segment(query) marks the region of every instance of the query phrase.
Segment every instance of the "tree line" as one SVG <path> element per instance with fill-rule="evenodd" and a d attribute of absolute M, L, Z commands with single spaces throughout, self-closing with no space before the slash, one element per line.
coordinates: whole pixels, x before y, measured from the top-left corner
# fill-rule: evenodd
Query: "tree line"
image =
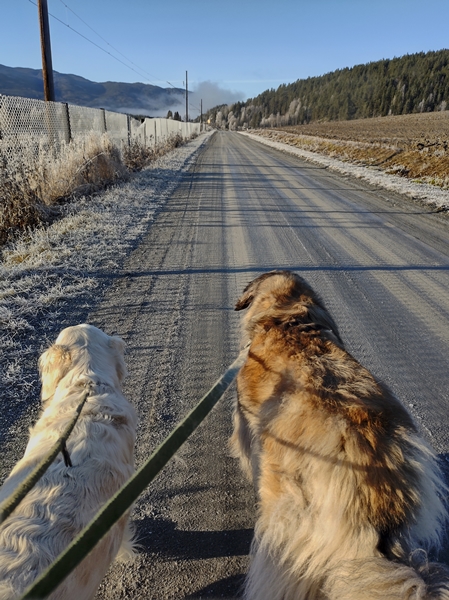
<path fill-rule="evenodd" d="M 398 58 L 387 59 L 337 70 L 321 76 L 298 80 L 291 84 L 284 84 L 275 89 L 266 90 L 258 96 L 235 104 L 218 106 L 210 110 L 206 116 L 215 127 L 233 129 L 297 125 L 323 120 L 343 120 L 444 110 L 449 106 L 449 50 L 416 53 Z"/>

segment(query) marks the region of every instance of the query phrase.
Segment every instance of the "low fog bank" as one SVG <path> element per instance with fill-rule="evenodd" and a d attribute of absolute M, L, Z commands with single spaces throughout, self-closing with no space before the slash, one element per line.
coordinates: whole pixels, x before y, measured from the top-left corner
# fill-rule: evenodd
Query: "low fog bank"
<path fill-rule="evenodd" d="M 203 100 L 203 113 L 216 106 L 226 104 L 232 104 L 239 101 L 243 101 L 245 98 L 245 94 L 240 91 L 232 90 L 221 87 L 218 83 L 211 81 L 203 81 L 196 85 L 193 92 L 196 104 Z"/>
<path fill-rule="evenodd" d="M 228 105 L 245 99 L 245 94 L 240 91 L 227 89 L 212 81 L 203 81 L 194 85 L 193 89 L 189 91 L 189 119 L 196 119 L 200 114 L 200 106 L 202 101 L 203 114 L 215 106 L 222 105 Z M 185 103 L 185 95 L 181 95 L 174 96 L 166 96 L 150 102 L 146 101 L 139 102 L 134 106 L 122 106 L 116 110 L 126 114 L 165 118 L 169 110 L 173 113 L 178 112 L 183 120 L 185 119 L 186 106 Z"/>

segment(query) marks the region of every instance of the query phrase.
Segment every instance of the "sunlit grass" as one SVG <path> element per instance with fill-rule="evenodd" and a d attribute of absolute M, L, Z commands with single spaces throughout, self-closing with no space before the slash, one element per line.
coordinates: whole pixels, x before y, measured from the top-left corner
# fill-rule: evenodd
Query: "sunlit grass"
<path fill-rule="evenodd" d="M 61 216 L 61 206 L 76 197 L 97 192 L 114 183 L 128 179 L 131 172 L 138 171 L 147 166 L 163 155 L 184 143 L 182 136 L 178 134 L 172 136 L 154 148 L 148 148 L 136 141 L 120 149 L 105 135 L 93 134 L 87 137 L 80 137 L 69 143 L 60 142 L 56 147 L 30 137 L 26 143 L 17 144 L 14 154 L 0 140 L 0 246 L 11 240 L 24 231 L 46 223 L 50 223 Z"/>
<path fill-rule="evenodd" d="M 425 183 L 444 189 L 449 189 L 449 118 L 445 111 L 437 113 L 416 114 L 344 121 L 333 121 L 276 129 L 260 129 L 257 133 L 272 140 L 288 144 L 304 150 L 313 152 L 354 164 L 377 168 L 390 174 Z"/>
<path fill-rule="evenodd" d="M 156 211 L 174 190 L 195 151 L 202 142 L 202 138 L 154 160 L 140 172 L 130 176 L 126 182 L 119 182 L 96 194 L 78 194 L 62 207 L 63 211 L 59 218 L 48 224 L 24 231 L 2 247 L 0 266 L 0 393 L 4 406 L 11 407 L 38 395 L 37 370 L 37 356 L 52 340 L 55 332 L 68 324 L 76 324 L 79 311 L 90 305 L 101 295 L 103 283 L 111 273 L 117 272 L 127 255 L 150 226 Z"/>

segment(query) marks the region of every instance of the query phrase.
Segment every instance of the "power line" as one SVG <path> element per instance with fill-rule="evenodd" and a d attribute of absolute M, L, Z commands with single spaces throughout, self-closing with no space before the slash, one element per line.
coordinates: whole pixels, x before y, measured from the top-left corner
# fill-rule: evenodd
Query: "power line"
<path fill-rule="evenodd" d="M 142 75 L 142 72 L 151 77 L 154 77 L 148 73 L 147 73 L 113 46 L 84 20 L 78 15 L 62 0 L 59 1 L 91 30 L 116 52 L 122 56 L 130 63 L 139 69 L 141 72 L 138 71 L 124 62 L 107 50 L 60 19 L 51 13 L 48 13 L 51 17 L 68 28 L 75 33 L 126 67 L 134 72 L 141 77 L 142 77 L 151 84 L 155 84 L 155 82 Z M 170 82 L 166 80 L 159 80 L 156 78 L 157 81 L 166 81 L 169 85 L 175 89 L 179 89 Z M 192 105 L 189 100 L 188 105 L 198 111 L 201 111 L 197 106 Z M 32 4 L 37 7 L 37 4 L 32 0 L 27 0 Z"/>
<path fill-rule="evenodd" d="M 135 69 L 124 62 L 110 52 L 93 41 L 51 13 L 48 13 L 52 18 L 64 25 L 72 31 L 96 47 L 101 50 L 126 67 L 134 72 L 138 75 L 143 78 L 150 83 L 155 85 L 155 82 L 152 81 L 145 77 Z M 32 0 L 27 0 L 36 7 L 38 5 Z M 166 82 L 174 88 L 177 89 L 170 82 Z"/>
<path fill-rule="evenodd" d="M 92 27 L 74 11 L 62 0 L 59 1 L 72 13 L 85 25 L 117 53 L 127 60 L 128 62 L 153 79 L 157 81 L 164 81 L 166 80 L 159 79 L 153 75 L 149 73 L 143 69 L 138 65 L 131 60 L 120 51 L 111 44 L 99 33 Z M 172 85 L 167 81 L 170 85 Z"/>

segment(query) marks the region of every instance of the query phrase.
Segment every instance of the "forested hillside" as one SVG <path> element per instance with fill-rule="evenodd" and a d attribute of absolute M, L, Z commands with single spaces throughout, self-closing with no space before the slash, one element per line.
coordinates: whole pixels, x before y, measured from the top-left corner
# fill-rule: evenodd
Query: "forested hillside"
<path fill-rule="evenodd" d="M 322 76 L 299 80 L 294 83 L 281 85 L 277 90 L 267 90 L 255 98 L 229 106 L 216 107 L 210 111 L 208 116 L 216 126 L 234 129 L 238 127 L 262 127 L 295 125 L 324 120 L 343 120 L 444 110 L 449 107 L 449 49 L 434 52 L 411 54 L 400 58 L 388 59 L 335 71 Z"/>

